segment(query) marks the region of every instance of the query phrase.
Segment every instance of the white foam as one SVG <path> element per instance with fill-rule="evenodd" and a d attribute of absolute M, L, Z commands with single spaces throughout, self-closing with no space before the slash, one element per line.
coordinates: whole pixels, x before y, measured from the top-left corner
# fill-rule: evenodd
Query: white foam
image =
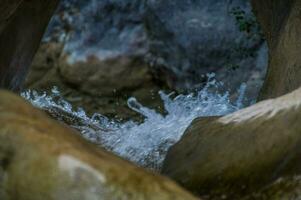
<path fill-rule="evenodd" d="M 241 108 L 245 89 L 245 85 L 242 86 L 240 90 L 241 95 L 235 104 L 230 102 L 228 93 L 223 94 L 219 94 L 215 92 L 208 92 L 212 89 L 221 85 L 213 80 L 211 76 L 205 88 L 194 94 L 182 95 L 172 98 L 172 94 L 166 94 L 160 91 L 160 95 L 164 103 L 165 109 L 168 114 L 164 116 L 153 110 L 143 106 L 134 98 L 129 98 L 128 103 L 129 107 L 145 117 L 145 121 L 139 124 L 133 121 L 129 121 L 125 123 L 118 123 L 113 120 L 111 120 L 100 114 L 95 114 L 91 117 L 87 116 L 83 109 L 79 109 L 74 111 L 70 103 L 58 98 L 60 94 L 55 88 L 50 95 L 40 94 L 34 91 L 28 91 L 21 94 L 36 106 L 45 109 L 50 109 L 55 108 L 64 112 L 81 120 L 81 124 L 74 124 L 73 127 L 77 128 L 85 138 L 104 147 L 109 150 L 121 156 L 142 166 L 159 170 L 169 148 L 179 140 L 187 128 L 194 119 L 204 116 L 221 116 L 235 111 Z"/>

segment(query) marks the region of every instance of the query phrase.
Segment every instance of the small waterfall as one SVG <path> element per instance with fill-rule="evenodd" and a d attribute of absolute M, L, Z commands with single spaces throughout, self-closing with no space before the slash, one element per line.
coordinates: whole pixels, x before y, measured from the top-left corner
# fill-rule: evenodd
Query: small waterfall
<path fill-rule="evenodd" d="M 221 116 L 235 111 L 243 107 L 244 93 L 246 89 L 246 85 L 242 84 L 238 92 L 239 96 L 236 102 L 231 103 L 228 91 L 222 94 L 215 92 L 222 87 L 221 83 L 214 80 L 213 75 L 209 75 L 209 80 L 206 86 L 194 94 L 183 95 L 179 95 L 173 98 L 174 94 L 166 94 L 160 91 L 160 95 L 164 103 L 165 109 L 167 113 L 165 116 L 140 104 L 134 97 L 128 99 L 128 106 L 133 110 L 143 115 L 145 119 L 143 123 L 139 123 L 132 121 L 122 123 L 110 119 L 100 114 L 94 114 L 90 118 L 82 108 L 75 110 L 70 103 L 62 99 L 57 88 L 53 88 L 51 94 L 41 93 L 29 90 L 22 93 L 21 95 L 35 106 L 48 111 L 55 117 L 60 120 L 67 116 L 70 121 L 71 126 L 79 130 L 82 136 L 90 141 L 100 145 L 120 156 L 136 163 L 141 166 L 155 170 L 159 170 L 169 148 L 179 140 L 184 132 L 194 119 L 199 117 L 214 116 Z"/>

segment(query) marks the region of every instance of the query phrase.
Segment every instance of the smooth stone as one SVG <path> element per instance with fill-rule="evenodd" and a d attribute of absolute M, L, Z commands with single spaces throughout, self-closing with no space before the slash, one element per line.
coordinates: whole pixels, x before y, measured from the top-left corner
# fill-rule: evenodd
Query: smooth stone
<path fill-rule="evenodd" d="M 117 200 L 122 199 L 141 200 L 145 199 L 164 200 L 172 200 L 176 199 L 183 200 L 191 200 L 197 199 L 168 179 L 140 168 L 82 139 L 76 131 L 56 121 L 51 119 L 43 112 L 33 107 L 20 97 L 5 91 L 0 91 L 0 199 L 45 200 Z"/>
<path fill-rule="evenodd" d="M 300 121 L 301 117 L 301 88 L 289 94 L 278 98 L 264 101 L 224 117 L 195 120 L 178 143 L 172 147 L 169 151 L 163 167 L 163 173 L 180 183 L 181 185 L 195 193 L 217 195 L 225 194 L 229 197 L 235 197 L 247 194 L 263 187 L 282 176 L 299 174 L 301 171 L 301 161 L 300 157 L 301 151 L 301 125 Z"/>

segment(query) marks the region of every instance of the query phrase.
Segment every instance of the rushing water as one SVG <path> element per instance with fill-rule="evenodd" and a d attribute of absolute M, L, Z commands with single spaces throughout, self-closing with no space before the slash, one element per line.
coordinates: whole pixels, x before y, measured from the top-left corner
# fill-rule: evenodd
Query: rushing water
<path fill-rule="evenodd" d="M 51 94 L 41 93 L 29 90 L 22 93 L 23 97 L 28 100 L 35 106 L 51 112 L 57 119 L 68 121 L 68 124 L 79 130 L 83 137 L 91 141 L 100 145 L 122 157 L 134 162 L 141 166 L 156 170 L 159 170 L 170 146 L 176 143 L 181 137 L 186 129 L 194 119 L 203 116 L 218 116 L 227 114 L 235 111 L 243 107 L 242 101 L 244 96 L 246 85 L 243 83 L 238 92 L 239 96 L 235 103 L 231 103 L 228 92 L 221 94 L 214 92 L 217 88 L 222 87 L 222 84 L 212 79 L 212 76 L 210 80 L 204 88 L 194 94 L 182 95 L 172 98 L 173 94 L 166 94 L 160 91 L 160 95 L 164 103 L 165 109 L 168 114 L 164 116 L 153 110 L 143 106 L 133 97 L 128 100 L 128 106 L 133 110 L 143 115 L 145 119 L 143 123 L 139 123 L 132 121 L 122 123 L 111 120 L 100 114 L 95 114 L 90 118 L 82 108 L 74 110 L 71 104 L 62 99 L 57 88 L 53 89 Z"/>

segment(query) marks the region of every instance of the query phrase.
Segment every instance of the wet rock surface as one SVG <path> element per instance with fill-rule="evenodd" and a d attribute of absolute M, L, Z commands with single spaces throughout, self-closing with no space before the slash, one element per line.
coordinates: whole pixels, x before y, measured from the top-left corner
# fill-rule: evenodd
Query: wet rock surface
<path fill-rule="evenodd" d="M 282 97 L 261 102 L 247 108 L 226 116 L 219 118 L 213 118 L 195 120 L 179 142 L 170 149 L 163 167 L 163 173 L 169 176 L 178 182 L 183 186 L 196 193 L 203 194 L 209 193 L 213 196 L 225 195 L 230 199 L 239 199 L 245 195 L 262 188 L 271 183 L 279 177 L 290 175 L 292 176 L 300 173 L 300 151 L 301 129 L 299 121 L 301 112 L 300 107 L 301 88 L 295 91 Z"/>
<path fill-rule="evenodd" d="M 249 88 L 246 93 L 246 98 L 255 99 L 262 82 L 265 71 L 267 50 L 260 31 L 251 13 L 249 4 L 244 0 L 223 1 L 137 0 L 71 1 L 63 0 L 54 17 L 33 64 L 26 83 L 28 88 L 48 92 L 54 85 L 63 90 L 63 97 L 75 106 L 84 107 L 90 114 L 98 112 L 114 118 L 135 119 L 135 115 L 127 107 L 127 98 L 133 95 L 149 107 L 158 108 L 162 102 L 155 95 L 159 90 L 168 88 L 179 91 L 189 91 L 205 86 L 207 72 L 214 72 L 217 79 L 224 81 L 228 90 L 236 90 L 242 82 L 246 82 Z M 163 172 L 191 191 L 208 199 L 268 199 L 300 200 L 300 128 L 299 123 L 301 90 L 282 97 L 265 101 L 230 115 L 196 120 L 187 131 L 182 140 L 171 149 L 164 164 Z M 25 103 L 19 98 L 7 92 L 0 92 L 0 150 L 0 199 L 67 199 L 196 199 L 167 179 L 145 171 L 81 139 L 76 131 L 50 119 L 44 114 Z M 3 52 L 0 56 L 0 87 L 16 90 L 20 88 L 30 63 L 57 1 L 4 1 L 0 8 L 0 48 Z M 271 59 L 269 72 L 262 99 L 281 95 L 299 87 L 299 57 L 298 18 L 299 1 L 276 1 L 268 0 L 264 2 L 253 0 L 254 7 L 263 26 L 270 50 Z M 174 138 L 146 135 L 139 145 L 128 143 L 117 151 L 129 160 L 136 156 L 148 164 L 142 166 L 156 168 L 156 159 L 166 152 Z M 88 118 L 92 123 L 85 123 L 86 113 L 78 111 L 79 116 L 73 114 L 73 109 L 65 111 L 45 109 L 53 116 L 71 126 L 84 126 L 85 131 L 100 121 Z M 145 125 L 132 124 L 133 131 L 127 137 L 122 130 L 115 135 L 119 142 L 109 147 L 115 152 L 121 138 L 136 143 L 137 135 Z M 160 125 L 167 119 L 133 101 L 136 107 L 155 117 L 149 119 L 156 133 L 162 132 Z M 99 126 L 94 136 L 110 130 Z M 173 122 L 183 113 L 180 108 L 174 120 L 166 120 Z M 192 101 L 194 96 L 176 97 Z M 160 147 L 148 145 L 150 138 Z M 223 101 L 224 108 L 229 104 L 227 96 Z M 172 130 L 174 124 L 170 123 L 168 128 Z M 150 154 L 142 152 L 147 147 Z M 165 95 L 165 101 L 173 102 Z M 272 12 L 264 12 L 268 7 Z M 64 104 L 68 109 L 71 105 Z"/>
<path fill-rule="evenodd" d="M 63 92 L 62 96 L 76 107 L 83 107 L 88 113 L 92 114 L 97 112 L 113 118 L 128 119 L 132 117 L 139 120 L 141 116 L 129 109 L 127 102 L 128 98 L 135 96 L 138 100 L 151 107 L 162 111 L 162 102 L 158 94 L 161 89 L 168 88 L 163 84 L 154 80 L 151 72 L 145 62 L 138 56 L 120 56 L 101 60 L 97 57 L 91 57 L 85 61 L 80 61 L 73 63 L 68 62 L 70 55 L 64 54 L 62 43 L 44 43 L 40 48 L 36 56 L 26 81 L 26 88 L 33 89 L 39 91 L 47 91 L 51 90 L 53 86 L 57 86 Z"/>
<path fill-rule="evenodd" d="M 167 89 L 183 92 L 192 91 L 197 88 L 203 87 L 207 79 L 206 73 L 216 72 L 216 78 L 223 81 L 226 89 L 235 93 L 243 81 L 248 84 L 246 95 L 247 102 L 252 101 L 257 95 L 264 77 L 266 62 L 266 48 L 258 31 L 253 29 L 240 31 L 240 25 L 233 14 L 238 7 L 245 13 L 241 15 L 244 20 L 253 22 L 249 4 L 244 1 L 238 0 L 228 2 L 220 0 L 215 2 L 209 1 L 163 1 L 159 0 L 151 1 L 117 1 L 109 0 L 96 2 L 91 0 L 83 2 L 76 0 L 62 2 L 52 21 L 44 38 L 45 43 L 56 42 L 63 46 L 61 50 L 68 64 L 60 62 L 55 57 L 53 62 L 57 63 L 57 69 L 49 69 L 46 77 L 39 80 L 39 65 L 45 66 L 37 56 L 31 70 L 31 74 L 27 79 L 27 87 L 34 89 L 40 89 L 55 84 L 62 86 L 61 80 L 57 82 L 58 77 L 62 78 L 65 86 L 62 90 L 67 92 L 66 98 L 92 112 L 99 112 L 109 116 L 116 116 L 122 118 L 135 115 L 127 109 L 126 99 L 131 96 L 136 96 L 141 103 L 153 108 L 157 108 L 162 105 L 157 95 L 158 90 Z M 38 54 L 47 57 L 52 52 L 44 51 L 42 46 Z M 135 81 L 128 79 L 135 75 Z M 132 87 L 134 85 L 139 85 L 139 89 Z M 128 73 L 116 73 L 121 70 Z M 58 76 L 54 74 L 59 70 Z M 125 85 L 131 84 L 130 88 Z M 120 88 L 122 84 L 126 86 Z M 78 101 L 81 98 L 85 100 Z"/>
<path fill-rule="evenodd" d="M 188 0 L 189 1 L 173 0 L 154 0 L 146 2 L 145 24 L 150 43 L 150 48 L 149 53 L 150 61 L 154 68 L 164 74 L 169 84 L 178 89 L 190 88 L 207 81 L 205 73 L 212 72 L 216 73 L 216 78 L 223 81 L 229 90 L 236 90 L 238 85 L 244 82 L 253 82 L 252 88 L 248 89 L 247 94 L 254 97 L 260 88 L 266 65 L 264 56 L 266 55 L 265 46 L 258 30 L 253 30 L 252 28 L 256 29 L 256 23 L 253 19 L 250 7 L 249 2 L 240 0 L 228 1 L 223 0 L 213 1 L 202 0 L 198 1 Z M 254 23 L 251 29 L 244 30 L 242 27 L 243 23 Z M 237 17 L 243 21 L 245 20 L 250 22 L 244 22 L 236 21 Z"/>
<path fill-rule="evenodd" d="M 0 195 L 1 199 L 11 199 L 34 200 L 42 199 L 69 200 L 84 199 L 88 200 L 101 199 L 107 200 L 108 199 L 163 199 L 196 199 L 169 180 L 158 175 L 147 172 L 85 141 L 79 136 L 77 132 L 57 122 L 50 119 L 41 111 L 34 108 L 19 97 L 4 91 L 0 91 L 0 121 L 1 125 L 0 130 L 0 171 Z"/>

